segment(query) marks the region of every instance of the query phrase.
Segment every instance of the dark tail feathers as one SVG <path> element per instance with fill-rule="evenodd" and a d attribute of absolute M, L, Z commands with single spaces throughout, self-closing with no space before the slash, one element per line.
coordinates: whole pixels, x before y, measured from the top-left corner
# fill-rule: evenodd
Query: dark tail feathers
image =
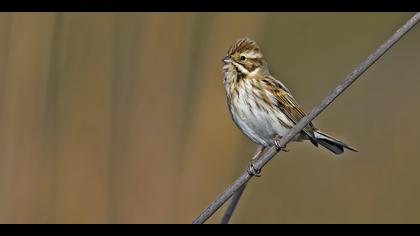
<path fill-rule="evenodd" d="M 343 153 L 345 148 L 352 151 L 357 152 L 358 152 L 358 150 L 351 146 L 346 144 L 339 140 L 330 136 L 319 131 L 316 131 L 315 133 L 315 137 L 318 143 L 332 152 L 338 155 Z"/>

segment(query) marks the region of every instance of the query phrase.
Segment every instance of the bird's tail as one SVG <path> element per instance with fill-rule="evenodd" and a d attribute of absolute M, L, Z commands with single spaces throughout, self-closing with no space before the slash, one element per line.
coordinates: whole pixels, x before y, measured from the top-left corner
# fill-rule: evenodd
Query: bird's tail
<path fill-rule="evenodd" d="M 338 155 L 344 152 L 344 148 L 345 148 L 352 151 L 357 152 L 358 150 L 351 146 L 346 144 L 339 140 L 330 136 L 319 131 L 315 131 L 315 138 L 318 143 L 332 152 Z"/>

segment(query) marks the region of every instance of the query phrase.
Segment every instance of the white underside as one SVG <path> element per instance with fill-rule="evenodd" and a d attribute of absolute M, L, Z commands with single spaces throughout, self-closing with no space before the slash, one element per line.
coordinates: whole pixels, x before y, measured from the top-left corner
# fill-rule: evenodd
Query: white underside
<path fill-rule="evenodd" d="M 253 142 L 266 146 L 270 146 L 274 144 L 274 137 L 278 135 L 283 137 L 290 130 L 282 124 L 279 119 L 290 126 L 294 125 L 287 117 L 287 116 L 276 107 L 271 107 L 261 101 L 258 102 L 260 108 L 255 104 L 257 100 L 251 96 L 252 92 L 244 92 L 252 89 L 249 81 L 244 81 L 238 86 L 242 86 L 241 92 L 235 100 L 230 106 L 230 110 L 234 121 L 244 134 L 248 136 Z M 234 102 L 238 105 L 235 107 L 231 106 Z M 296 138 L 296 140 L 300 140 L 300 138 Z"/>

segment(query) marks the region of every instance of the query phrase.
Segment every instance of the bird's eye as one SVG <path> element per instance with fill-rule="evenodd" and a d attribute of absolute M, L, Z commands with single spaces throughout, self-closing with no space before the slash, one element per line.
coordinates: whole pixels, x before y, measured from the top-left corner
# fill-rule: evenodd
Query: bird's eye
<path fill-rule="evenodd" d="M 246 57 L 245 56 L 241 56 L 240 59 L 241 61 L 245 61 L 246 59 Z"/>

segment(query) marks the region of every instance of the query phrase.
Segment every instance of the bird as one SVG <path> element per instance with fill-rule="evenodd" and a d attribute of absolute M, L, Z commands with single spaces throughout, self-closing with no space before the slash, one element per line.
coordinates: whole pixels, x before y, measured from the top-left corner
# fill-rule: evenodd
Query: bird
<path fill-rule="evenodd" d="M 262 152 L 268 147 L 275 146 L 277 150 L 289 151 L 285 147 L 281 147 L 279 143 L 282 137 L 286 135 L 290 129 L 306 115 L 302 108 L 293 96 L 291 92 L 282 82 L 271 75 L 267 62 L 264 58 L 261 50 L 258 44 L 247 36 L 239 39 L 231 45 L 223 59 L 223 82 L 226 94 L 228 108 L 234 122 L 244 135 L 258 145 L 257 150 L 250 162 L 248 169 L 249 174 L 255 176 L 260 176 L 260 170 L 255 168 L 255 163 Z M 357 149 L 317 129 L 311 121 L 299 134 L 297 134 L 291 141 L 301 141 L 308 140 L 317 147 L 320 145 L 337 155 L 342 154 L 346 148 L 357 153 Z"/>

